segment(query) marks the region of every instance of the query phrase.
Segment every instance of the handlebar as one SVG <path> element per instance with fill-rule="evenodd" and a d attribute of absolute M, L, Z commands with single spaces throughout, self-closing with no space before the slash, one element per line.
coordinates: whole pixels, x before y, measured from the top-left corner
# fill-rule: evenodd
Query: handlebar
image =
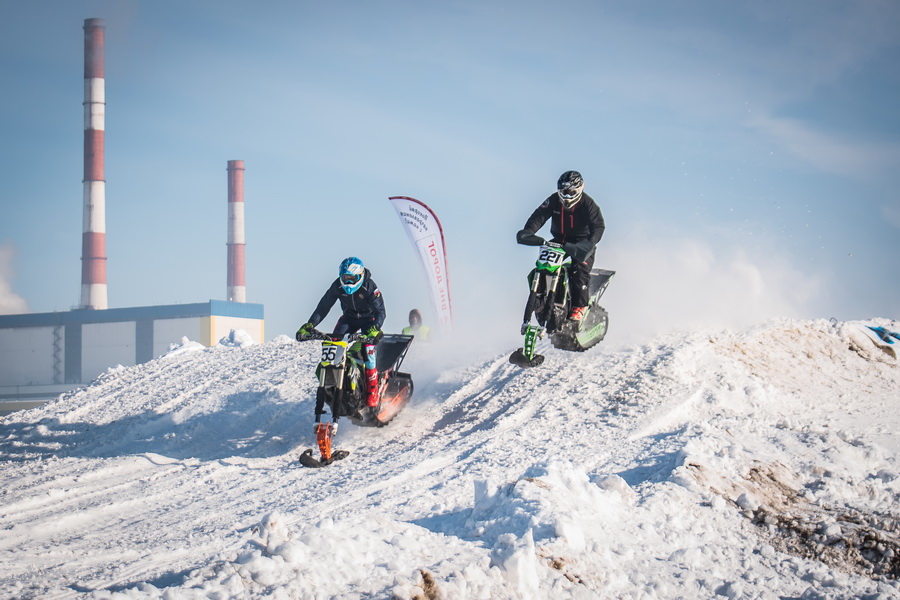
<path fill-rule="evenodd" d="M 322 332 L 314 328 L 311 333 L 299 337 L 297 341 L 301 342 L 318 340 L 321 341 L 328 340 L 335 341 L 343 339 L 346 339 L 346 341 L 351 342 L 366 338 L 368 337 L 363 334 L 358 332 L 342 337 Z"/>
<path fill-rule="evenodd" d="M 309 341 L 331 339 L 331 336 L 314 328 L 310 333 L 303 335 L 297 336 L 296 339 L 298 342 Z"/>

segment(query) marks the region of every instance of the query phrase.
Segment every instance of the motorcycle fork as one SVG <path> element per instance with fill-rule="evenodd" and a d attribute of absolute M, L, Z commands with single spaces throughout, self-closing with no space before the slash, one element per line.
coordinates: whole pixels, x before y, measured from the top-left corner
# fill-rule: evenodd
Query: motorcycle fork
<path fill-rule="evenodd" d="M 334 386 L 338 389 L 342 388 L 345 367 L 335 368 L 323 368 L 320 370 L 319 379 L 320 387 L 326 387 L 326 378 L 329 374 L 329 372 L 333 374 Z"/>
<path fill-rule="evenodd" d="M 556 291 L 559 279 L 559 275 L 553 274 L 554 275 L 545 274 L 534 277 L 531 286 L 531 291 L 535 293 L 539 293 L 541 281 L 543 280 L 545 284 L 544 286 L 546 294 L 552 294 Z"/>
<path fill-rule="evenodd" d="M 332 417 L 336 420 L 341 415 L 343 406 L 342 400 L 344 392 L 344 377 L 346 366 L 338 368 L 324 368 L 320 370 L 319 379 L 320 388 L 322 391 L 323 405 L 326 397 L 324 390 L 328 387 L 333 387 L 334 391 L 328 403 L 332 413 Z M 324 407 L 317 404 L 317 411 L 321 411 Z"/>
<path fill-rule="evenodd" d="M 551 275 L 546 275 L 546 285 L 545 287 L 547 296 L 553 298 L 553 302 L 558 306 L 564 307 L 566 303 L 568 282 L 567 278 L 559 273 Z M 537 291 L 537 284 L 532 286 L 532 291 Z"/>
<path fill-rule="evenodd" d="M 565 309 L 568 299 L 568 278 L 558 274 L 555 278 L 553 292 L 554 304 Z M 563 281 L 561 285 L 559 285 L 559 280 Z"/>

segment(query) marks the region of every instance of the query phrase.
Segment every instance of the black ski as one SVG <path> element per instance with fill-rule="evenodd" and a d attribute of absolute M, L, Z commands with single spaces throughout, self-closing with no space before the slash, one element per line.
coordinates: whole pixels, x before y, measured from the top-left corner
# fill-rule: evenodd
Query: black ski
<path fill-rule="evenodd" d="M 317 459 L 313 456 L 313 449 L 307 449 L 299 456 L 299 461 L 303 466 L 311 468 L 321 468 L 329 465 L 338 460 L 341 460 L 349 455 L 349 451 L 343 450 L 334 451 L 330 460 L 324 461 Z"/>
<path fill-rule="evenodd" d="M 514 365 L 524 368 L 529 368 L 539 366 L 544 362 L 545 358 L 542 354 L 534 354 L 529 360 L 523 348 L 519 348 L 509 356 L 509 362 Z"/>
<path fill-rule="evenodd" d="M 543 328 L 533 325 L 528 325 L 524 329 L 523 333 L 525 336 L 524 346 L 518 349 L 510 355 L 509 362 L 522 368 L 529 368 L 539 366 L 544 362 L 545 356 L 536 353 L 536 345 L 538 338 L 543 335 Z"/>

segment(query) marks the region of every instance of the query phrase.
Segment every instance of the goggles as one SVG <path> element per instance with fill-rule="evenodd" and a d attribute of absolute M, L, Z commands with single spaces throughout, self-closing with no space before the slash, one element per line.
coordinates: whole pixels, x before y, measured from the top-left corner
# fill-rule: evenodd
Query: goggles
<path fill-rule="evenodd" d="M 558 190 L 560 197 L 570 200 L 575 198 L 579 195 L 580 191 L 576 188 L 563 188 Z"/>
<path fill-rule="evenodd" d="M 359 274 L 345 273 L 341 275 L 341 283 L 345 285 L 353 285 L 360 281 L 362 276 Z"/>

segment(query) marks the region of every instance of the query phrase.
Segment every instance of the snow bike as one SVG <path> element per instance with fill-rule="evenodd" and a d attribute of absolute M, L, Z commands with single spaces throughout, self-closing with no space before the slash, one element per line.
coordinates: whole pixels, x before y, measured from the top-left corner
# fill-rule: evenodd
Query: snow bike
<path fill-rule="evenodd" d="M 590 271 L 589 302 L 584 316 L 578 321 L 568 320 L 571 308 L 571 296 L 569 288 L 569 268 L 571 261 L 559 243 L 546 242 L 540 249 L 536 265 L 528 277 L 530 291 L 525 310 L 522 332 L 525 337 L 523 346 L 510 355 L 509 360 L 512 364 L 525 368 L 538 366 L 544 362 L 544 356 L 536 353 L 536 342 L 546 334 L 555 348 L 571 351 L 584 351 L 598 343 L 605 337 L 608 326 L 608 313 L 598 302 L 616 271 L 595 268 Z M 533 317 L 537 320 L 537 326 L 531 323 Z"/>
<path fill-rule="evenodd" d="M 347 451 L 332 449 L 332 438 L 336 432 L 339 417 L 347 416 L 354 425 L 372 427 L 384 427 L 408 404 L 413 392 L 413 383 L 410 374 L 398 371 L 413 339 L 412 335 L 392 334 L 382 334 L 376 345 L 376 369 L 379 374 L 379 404 L 374 408 L 367 407 L 366 394 L 364 335 L 357 333 L 351 334 L 341 339 L 314 329 L 310 334 L 300 337 L 299 341 L 321 340 L 321 357 L 316 369 L 319 385 L 317 389 L 315 413 L 316 417 L 315 432 L 321 459 L 314 458 L 312 449 L 305 450 L 300 457 L 300 463 L 310 467 L 322 467 L 349 455 Z M 333 420 L 326 423 L 320 422 L 327 404 Z"/>

